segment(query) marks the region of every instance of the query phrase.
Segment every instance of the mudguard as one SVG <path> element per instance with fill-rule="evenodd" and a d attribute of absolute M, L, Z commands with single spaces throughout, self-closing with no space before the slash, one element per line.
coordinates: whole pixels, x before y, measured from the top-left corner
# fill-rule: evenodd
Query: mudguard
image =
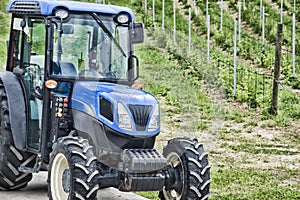
<path fill-rule="evenodd" d="M 0 74 L 0 78 L 2 81 L 4 85 L 7 94 L 10 117 L 10 124 L 14 142 L 16 148 L 20 150 L 24 150 L 26 147 L 26 133 L 27 129 L 26 120 L 26 109 L 25 105 L 24 94 L 20 83 L 17 77 L 12 72 L 6 71 L 1 71 Z"/>

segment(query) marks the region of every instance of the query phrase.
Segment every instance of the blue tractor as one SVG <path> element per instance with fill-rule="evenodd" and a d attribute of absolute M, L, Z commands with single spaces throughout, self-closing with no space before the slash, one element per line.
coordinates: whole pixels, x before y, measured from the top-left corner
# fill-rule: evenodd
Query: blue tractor
<path fill-rule="evenodd" d="M 133 45 L 144 42 L 143 24 L 134 22 L 134 15 L 129 8 L 116 6 L 67 1 L 45 0 L 11 0 L 8 6 L 8 12 L 12 14 L 10 37 L 8 44 L 8 50 L 6 70 L 0 73 L 0 190 L 14 190 L 26 187 L 35 172 L 48 171 L 48 199 L 58 200 L 77 199 L 97 199 L 97 191 L 102 188 L 115 187 L 122 191 L 159 191 L 160 199 L 207 199 L 209 194 L 210 176 L 210 167 L 204 147 L 194 139 L 176 138 L 169 141 L 161 154 L 154 147 L 155 139 L 160 132 L 160 109 L 157 100 L 150 94 L 133 86 L 139 75 L 139 61 L 133 50 Z"/>

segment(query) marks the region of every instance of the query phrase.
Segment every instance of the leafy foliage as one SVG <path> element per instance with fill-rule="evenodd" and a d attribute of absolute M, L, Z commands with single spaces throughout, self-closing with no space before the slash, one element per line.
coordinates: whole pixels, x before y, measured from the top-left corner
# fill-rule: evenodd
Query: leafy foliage
<path fill-rule="evenodd" d="M 4 69 L 1 67 L 3 67 L 6 61 L 6 57 L 7 47 L 6 41 L 8 41 L 9 19 L 9 15 L 6 13 L 7 3 L 9 1 L 5 0 L 0 0 L 0 69 Z"/>

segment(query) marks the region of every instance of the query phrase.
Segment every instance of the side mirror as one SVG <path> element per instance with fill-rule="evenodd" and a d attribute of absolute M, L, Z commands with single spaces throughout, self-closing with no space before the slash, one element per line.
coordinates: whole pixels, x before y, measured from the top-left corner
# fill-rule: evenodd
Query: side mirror
<path fill-rule="evenodd" d="M 144 33 L 143 24 L 141 23 L 134 23 L 133 27 L 132 36 L 132 44 L 134 44 L 143 43 L 144 41 Z"/>

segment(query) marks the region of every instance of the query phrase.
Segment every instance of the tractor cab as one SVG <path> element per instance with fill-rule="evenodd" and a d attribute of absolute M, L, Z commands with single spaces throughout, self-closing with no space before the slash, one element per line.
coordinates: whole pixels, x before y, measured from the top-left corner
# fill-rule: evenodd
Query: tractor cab
<path fill-rule="evenodd" d="M 138 77 L 138 59 L 133 53 L 133 44 L 143 42 L 143 31 L 142 24 L 133 22 L 133 15 L 130 9 L 116 6 L 93 4 L 78 2 L 50 1 L 30 1 L 14 0 L 9 3 L 8 12 L 12 13 L 12 22 L 6 70 L 14 73 L 21 79 L 26 98 L 25 102 L 27 109 L 26 122 L 26 141 L 22 141 L 22 147 L 37 152 L 44 150 L 39 148 L 54 139 L 49 137 L 49 132 L 53 127 L 51 116 L 54 105 L 53 97 L 67 98 L 65 104 L 72 93 L 72 89 L 76 81 L 87 81 L 116 83 L 130 86 Z"/>
<path fill-rule="evenodd" d="M 99 9 L 91 9 L 90 4 L 85 5 L 84 3 L 74 2 L 50 1 L 10 1 L 9 10 L 13 15 L 11 37 L 9 48 L 10 52 L 8 59 L 7 70 L 12 71 L 16 68 L 24 69 L 29 67 L 36 68 L 42 79 L 46 70 L 45 76 L 58 75 L 75 79 L 94 79 L 112 82 L 120 82 L 130 84 L 138 77 L 134 75 L 133 69 L 136 58 L 133 54 L 132 44 L 143 42 L 143 36 L 142 25 L 133 23 L 133 16 L 131 10 L 113 6 L 102 5 L 95 7 Z"/>

